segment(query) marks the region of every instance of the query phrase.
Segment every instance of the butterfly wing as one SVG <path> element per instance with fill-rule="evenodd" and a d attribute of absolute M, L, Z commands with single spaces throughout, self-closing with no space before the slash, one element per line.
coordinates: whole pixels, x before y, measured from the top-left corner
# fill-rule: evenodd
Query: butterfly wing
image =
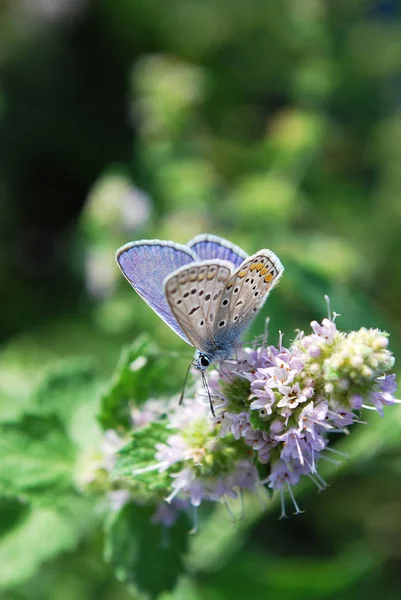
<path fill-rule="evenodd" d="M 182 268 L 168 276 L 164 283 L 165 297 L 176 320 L 192 344 L 199 350 L 207 354 L 214 353 L 214 338 L 215 324 L 222 295 L 232 274 L 232 263 L 216 259 L 191 264 Z"/>
<path fill-rule="evenodd" d="M 261 308 L 266 300 L 271 290 L 278 282 L 284 270 L 279 258 L 271 250 L 263 249 L 245 260 L 226 283 L 220 302 L 219 309 L 216 316 L 216 321 L 219 325 L 220 335 L 224 336 L 227 344 L 233 345 Z"/>
<path fill-rule="evenodd" d="M 187 245 L 196 253 L 200 260 L 210 260 L 215 259 L 230 261 L 235 267 L 239 267 L 243 261 L 247 258 L 247 254 L 242 249 L 221 237 L 209 234 L 201 234 L 192 239 Z"/>
<path fill-rule="evenodd" d="M 176 320 L 166 300 L 163 289 L 163 283 L 167 275 L 178 269 L 184 265 L 192 263 L 197 257 L 192 250 L 185 246 L 171 242 L 166 242 L 158 240 L 143 240 L 136 242 L 128 243 L 117 251 L 116 260 L 123 274 L 132 286 L 151 308 L 183 339 L 190 344 L 192 344 Z"/>

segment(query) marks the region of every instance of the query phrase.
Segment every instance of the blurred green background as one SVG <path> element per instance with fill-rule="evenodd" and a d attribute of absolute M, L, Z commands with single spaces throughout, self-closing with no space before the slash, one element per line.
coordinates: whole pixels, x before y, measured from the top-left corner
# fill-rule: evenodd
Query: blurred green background
<path fill-rule="evenodd" d="M 121 346 L 147 330 L 165 352 L 178 351 L 179 379 L 192 352 L 141 301 L 123 279 L 114 262 L 114 251 L 126 241 L 155 237 L 184 243 L 202 231 L 223 235 L 251 253 L 264 246 L 276 251 L 287 271 L 249 335 L 261 333 L 268 313 L 273 342 L 280 328 L 290 340 L 296 329 L 307 329 L 309 321 L 326 316 L 323 295 L 328 293 L 342 329 L 376 326 L 391 332 L 391 346 L 396 355 L 401 351 L 401 11 L 398 0 L 249 0 L 245 2 L 221 0 L 40 0 L 3 0 L 0 5 L 0 420 L 20 423 L 45 372 L 59 361 L 90 361 L 101 375 L 98 386 L 112 374 Z M 305 514 L 280 522 L 274 505 L 266 514 L 251 506 L 246 519 L 233 529 L 225 513 L 217 512 L 193 540 L 188 570 L 173 593 L 162 594 L 161 600 L 223 600 L 235 598 L 315 599 L 401 599 L 401 411 L 390 407 L 384 420 L 373 414 L 368 427 L 356 429 L 344 445 L 354 457 L 329 473 L 331 487 L 321 495 L 306 487 L 298 493 Z M 6 600 L 120 599 L 136 597 L 136 593 L 118 581 L 103 560 L 102 520 L 95 499 L 67 501 L 72 523 L 59 519 L 67 499 L 60 499 L 60 512 L 51 514 L 40 494 L 28 501 L 0 486 L 0 596 Z M 96 406 L 91 404 L 73 424 L 71 438 L 85 437 L 95 421 Z M 64 468 L 79 480 L 76 457 Z"/>

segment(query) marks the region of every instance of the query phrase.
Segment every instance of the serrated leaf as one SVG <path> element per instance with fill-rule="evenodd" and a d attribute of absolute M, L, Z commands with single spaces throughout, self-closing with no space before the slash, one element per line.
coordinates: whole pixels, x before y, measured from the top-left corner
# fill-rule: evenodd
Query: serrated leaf
<path fill-rule="evenodd" d="M 188 525 L 182 516 L 169 532 L 168 544 L 163 543 L 162 531 L 160 526 L 152 524 L 151 519 L 155 509 L 148 506 L 137 506 L 132 503 L 126 505 L 117 513 L 112 513 L 106 524 L 106 536 L 105 559 L 113 564 L 118 579 L 135 584 L 141 590 L 148 593 L 153 598 L 163 591 L 168 591 L 173 588 L 179 575 L 183 572 L 182 556 L 187 551 Z"/>
<path fill-rule="evenodd" d="M 139 338 L 130 346 L 123 350 L 116 370 L 109 387 L 102 397 L 99 419 L 104 429 L 130 429 L 130 410 L 133 405 L 142 405 L 148 398 L 167 394 L 178 389 L 183 381 L 178 381 L 173 369 L 172 358 L 161 353 L 145 334 Z"/>
<path fill-rule="evenodd" d="M 170 475 L 165 472 L 160 473 L 156 470 L 146 470 L 156 464 L 156 444 L 165 442 L 171 431 L 166 428 L 166 424 L 162 421 L 152 423 L 140 430 L 133 433 L 132 440 L 119 451 L 117 460 L 112 473 L 114 477 L 119 478 L 127 477 L 131 480 L 146 484 L 149 491 L 167 490 L 171 481 Z"/>
<path fill-rule="evenodd" d="M 118 458 L 113 471 L 115 475 L 124 476 L 132 473 L 133 469 L 141 469 L 150 465 L 155 462 L 156 444 L 165 442 L 167 438 L 171 433 L 167 428 L 165 422 L 153 422 L 132 434 L 132 438 L 118 453 Z"/>
<path fill-rule="evenodd" d="M 55 507 L 35 507 L 28 509 L 24 515 L 0 540 L 0 562 L 1 566 L 0 589 L 6 589 L 21 583 L 25 581 L 35 573 L 41 563 L 52 558 L 61 552 L 69 551 L 75 548 L 80 539 L 86 532 L 91 521 L 88 502 L 72 496 L 63 506 Z"/>
<path fill-rule="evenodd" d="M 75 458 L 75 450 L 73 446 L 56 418 L 27 415 L 19 422 L 4 424 L 0 426 L 0 491 L 4 490 L 9 494 L 22 495 L 23 497 L 42 496 L 42 492 L 46 489 L 47 494 L 43 496 L 42 500 L 50 501 L 53 494 L 72 488 L 72 469 Z"/>

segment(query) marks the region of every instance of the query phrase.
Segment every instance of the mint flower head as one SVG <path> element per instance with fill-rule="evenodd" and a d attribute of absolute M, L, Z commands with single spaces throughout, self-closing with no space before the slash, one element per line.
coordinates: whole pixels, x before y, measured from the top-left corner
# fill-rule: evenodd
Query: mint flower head
<path fill-rule="evenodd" d="M 208 390 L 197 380 L 193 391 L 180 406 L 176 397 L 157 401 L 153 397 L 131 410 L 130 424 L 123 439 L 107 431 L 108 451 L 105 461 L 114 498 L 154 505 L 153 522 L 171 527 L 180 513 L 195 510 L 203 503 L 223 502 L 232 514 L 228 503 L 238 499 L 242 508 L 244 490 L 259 496 L 276 491 L 281 497 L 281 517 L 286 516 L 286 496 L 290 499 L 297 513 L 301 512 L 295 498 L 294 489 L 300 480 L 307 475 L 321 491 L 327 484 L 319 473 L 320 460 L 334 462 L 341 453 L 332 444 L 339 432 L 349 433 L 350 426 L 361 421 L 364 410 L 375 410 L 383 417 L 384 407 L 397 403 L 395 375 L 389 372 L 395 361 L 388 347 L 388 335 L 376 329 L 364 329 L 348 333 L 337 330 L 335 315 L 320 322 L 312 321 L 310 334 L 300 333 L 288 347 L 283 346 L 281 336 L 277 346 L 261 343 L 255 347 L 238 348 L 235 359 L 222 361 L 208 375 Z M 116 495 L 116 490 L 126 490 L 129 495 Z M 213 415 L 209 406 L 209 392 L 214 410 Z"/>
<path fill-rule="evenodd" d="M 169 504 L 178 497 L 186 502 L 186 506 L 198 507 L 204 500 L 219 501 L 237 497 L 240 492 L 245 489 L 253 491 L 259 482 L 258 471 L 250 458 L 246 444 L 238 444 L 235 439 L 221 438 L 219 422 L 211 417 L 209 406 L 199 394 L 195 399 L 188 400 L 181 406 L 176 405 L 175 411 L 170 415 L 168 424 L 169 434 L 164 442 L 155 444 L 155 464 L 148 469 L 168 474 L 171 478 L 170 486 L 171 491 L 164 500 Z M 134 476 L 141 473 L 133 471 Z"/>

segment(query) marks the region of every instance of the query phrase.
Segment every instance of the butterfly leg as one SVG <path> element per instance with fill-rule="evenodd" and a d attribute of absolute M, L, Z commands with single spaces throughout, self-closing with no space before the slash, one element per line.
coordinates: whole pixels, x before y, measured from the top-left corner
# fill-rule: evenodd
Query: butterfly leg
<path fill-rule="evenodd" d="M 208 395 L 209 399 L 209 403 L 210 407 L 213 417 L 215 417 L 215 413 L 213 405 L 209 387 L 207 383 L 207 381 L 205 375 L 203 371 L 201 371 L 202 378 L 203 384 Z"/>

